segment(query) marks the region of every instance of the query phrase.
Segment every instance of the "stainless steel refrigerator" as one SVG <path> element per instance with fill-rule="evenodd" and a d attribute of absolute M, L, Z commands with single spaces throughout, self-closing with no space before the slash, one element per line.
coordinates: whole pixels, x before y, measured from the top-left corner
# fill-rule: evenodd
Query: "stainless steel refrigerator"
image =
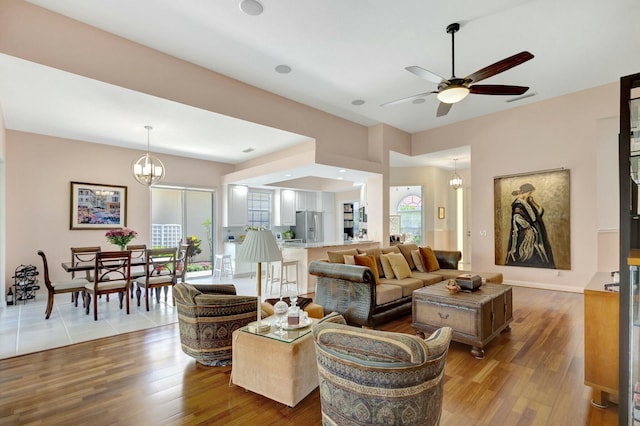
<path fill-rule="evenodd" d="M 302 239 L 304 243 L 314 243 L 323 242 L 324 238 L 323 229 L 323 212 L 307 211 L 301 211 L 296 213 L 296 225 L 294 229 L 296 239 Z"/>

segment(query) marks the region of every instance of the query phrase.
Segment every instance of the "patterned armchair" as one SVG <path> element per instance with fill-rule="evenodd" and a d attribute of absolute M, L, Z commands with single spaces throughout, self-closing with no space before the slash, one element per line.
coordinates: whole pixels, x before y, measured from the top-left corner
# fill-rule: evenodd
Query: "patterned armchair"
<path fill-rule="evenodd" d="M 202 285 L 194 285 L 186 283 L 178 283 L 173 288 L 173 293 L 177 307 L 180 336 L 182 349 L 186 354 L 195 358 L 197 362 L 209 366 L 222 366 L 231 364 L 232 356 L 232 332 L 257 319 L 257 298 L 252 296 L 237 296 L 235 286 L 228 284 L 216 285 L 212 284 Z"/>
<path fill-rule="evenodd" d="M 441 328 L 424 341 L 412 335 L 373 330 L 366 330 L 336 323 L 323 323 L 314 328 L 323 425 L 439 425 L 442 408 L 445 360 L 453 330 L 448 327 Z"/>

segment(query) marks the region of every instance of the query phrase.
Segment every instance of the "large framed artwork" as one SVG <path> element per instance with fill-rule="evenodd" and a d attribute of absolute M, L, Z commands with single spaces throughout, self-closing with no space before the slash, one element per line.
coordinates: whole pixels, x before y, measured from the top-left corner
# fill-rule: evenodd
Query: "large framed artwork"
<path fill-rule="evenodd" d="M 494 198 L 495 264 L 499 265 L 571 270 L 570 209 L 570 171 L 565 169 L 558 170 L 542 171 L 494 178 Z"/>
<path fill-rule="evenodd" d="M 89 229 L 109 229 L 122 227 L 126 227 L 127 195 L 127 186 L 122 186 L 77 182 L 71 182 L 71 191 L 70 198 L 71 202 L 70 213 L 70 229 L 74 230 Z"/>

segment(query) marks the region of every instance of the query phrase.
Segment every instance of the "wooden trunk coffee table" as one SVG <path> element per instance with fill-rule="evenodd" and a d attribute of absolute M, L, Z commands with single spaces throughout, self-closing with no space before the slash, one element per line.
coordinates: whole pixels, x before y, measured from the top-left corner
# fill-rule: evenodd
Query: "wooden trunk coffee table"
<path fill-rule="evenodd" d="M 509 329 L 509 324 L 512 320 L 512 289 L 509 285 L 487 283 L 482 285 L 476 292 L 461 292 L 451 295 L 446 287 L 447 282 L 443 281 L 430 286 L 424 287 L 413 292 L 412 306 L 413 326 L 417 333 L 423 336 L 431 333 L 441 327 L 448 326 L 454 330 L 452 340 L 467 344 L 472 345 L 471 354 L 480 359 L 484 358 L 484 347 L 493 339 L 503 331 Z"/>

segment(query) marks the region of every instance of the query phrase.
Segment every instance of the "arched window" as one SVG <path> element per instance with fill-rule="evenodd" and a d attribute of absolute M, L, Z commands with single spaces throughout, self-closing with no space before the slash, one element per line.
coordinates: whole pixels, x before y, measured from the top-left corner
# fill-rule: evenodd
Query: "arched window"
<path fill-rule="evenodd" d="M 412 240 L 416 243 L 421 243 L 422 229 L 422 200 L 420 196 L 416 195 L 407 195 L 399 201 L 397 208 L 397 214 L 401 216 L 400 225 L 400 232 L 404 234 L 409 234 Z"/>

